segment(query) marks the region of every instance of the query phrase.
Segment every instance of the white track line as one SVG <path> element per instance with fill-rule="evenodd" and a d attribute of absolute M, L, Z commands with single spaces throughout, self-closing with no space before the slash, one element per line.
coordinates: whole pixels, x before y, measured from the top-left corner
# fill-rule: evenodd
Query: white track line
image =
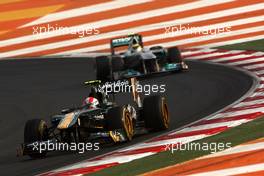
<path fill-rule="evenodd" d="M 244 58 L 246 60 L 238 61 L 234 61 L 227 63 L 230 65 L 235 65 L 248 64 L 253 63 L 259 61 L 264 61 L 264 55 L 263 53 L 263 57 L 252 59 L 247 59 L 247 57 Z M 249 57 L 251 56 L 250 54 Z M 244 57 L 240 57 L 242 58 Z"/>
<path fill-rule="evenodd" d="M 264 97 L 263 99 L 253 100 L 254 101 L 241 102 L 233 107 L 237 108 L 235 107 L 241 107 L 251 105 L 255 105 L 264 103 Z"/>
<path fill-rule="evenodd" d="M 213 62 L 217 62 L 226 61 L 239 59 L 243 58 L 243 59 L 247 60 L 248 57 L 252 57 L 254 55 L 246 54 L 241 54 L 239 55 L 226 57 L 222 57 L 212 60 Z"/>
<path fill-rule="evenodd" d="M 113 163 L 122 163 L 129 162 L 133 160 L 141 158 L 155 154 L 152 152 L 145 152 L 147 153 L 143 153 L 131 155 L 115 156 L 104 157 L 104 159 L 103 160 L 91 161 L 85 161 L 74 164 L 69 166 L 65 166 L 65 167 L 54 170 L 51 172 L 59 172 L 73 169 L 77 169 L 82 168 L 89 167 L 106 164 Z"/>
<path fill-rule="evenodd" d="M 233 31 L 216 35 L 202 36 L 185 39 L 168 42 L 159 43 L 159 45 L 161 45 L 165 47 L 169 47 L 179 45 L 189 44 L 197 42 L 207 41 L 211 39 L 220 39 L 226 37 L 230 37 L 238 35 L 245 34 L 253 32 L 257 32 L 261 30 L 264 30 L 264 26 L 257 26 L 259 27 L 255 27 L 244 29 Z M 74 50 L 70 50 L 54 54 L 51 55 L 60 55 L 74 53 L 86 52 L 90 52 L 96 50 L 96 49 L 99 50 L 108 49 L 110 45 L 106 44 L 102 44 L 104 45 L 99 45 L 92 47 L 83 48 Z M 30 52 L 32 52 L 32 48 L 31 47 L 29 52 L 29 48 L 26 49 L 18 50 L 4 53 L 0 54 L 0 57 L 10 57 L 10 55 L 14 55 L 24 54 Z M 37 46 L 33 49 L 39 50 Z M 144 38 L 144 42 L 147 42 L 146 38 L 145 40 Z M 152 41 L 152 38 L 151 40 L 148 41 Z"/>
<path fill-rule="evenodd" d="M 264 15 L 260 15 L 262 16 L 257 16 L 253 17 L 245 18 L 232 21 L 228 21 L 220 23 L 210 24 L 211 25 L 202 26 L 199 28 L 193 28 L 183 31 L 178 31 L 174 33 L 170 34 L 160 34 L 151 36 L 147 36 L 143 38 L 148 41 L 149 39 L 147 38 L 151 38 L 153 40 L 164 38 L 168 38 L 172 37 L 181 36 L 187 34 L 189 34 L 199 32 L 202 30 L 208 30 L 213 29 L 226 27 L 235 26 L 243 24 L 251 23 L 255 22 L 264 21 Z M 187 22 L 188 21 L 185 21 L 185 25 Z M 173 26 L 173 24 L 170 25 Z M 231 29 L 232 31 L 232 28 Z M 165 30 L 164 31 L 165 33 Z"/>
<path fill-rule="evenodd" d="M 59 12 L 52 13 L 38 19 L 20 27 L 20 28 L 25 27 L 42 24 L 42 23 L 46 23 L 59 20 L 81 16 L 109 10 L 125 7 L 133 5 L 140 4 L 147 2 L 151 2 L 153 0 L 132 0 L 134 1 L 128 0 L 123 0 L 121 1 L 111 1 L 109 2 L 92 5 L 90 5 L 86 7 L 77 8 L 63 11 Z"/>
<path fill-rule="evenodd" d="M 205 1 L 198 1 L 181 5 L 177 5 L 169 7 L 159 9 L 155 10 L 150 10 L 148 11 L 135 14 L 118 17 L 102 20 L 96 22 L 88 23 L 83 24 L 74 26 L 67 28 L 70 30 L 76 30 L 76 28 L 85 29 L 90 28 L 91 26 L 96 28 L 100 28 L 108 26 L 113 25 L 139 20 L 148 18 L 153 17 L 155 17 L 172 13 L 181 12 L 197 8 L 206 7 L 212 5 L 222 4 L 223 3 L 230 2 L 230 0 L 226 0 L 216 1 L 207 0 Z M 14 44 L 32 41 L 39 39 L 43 39 L 57 36 L 64 35 L 53 30 L 53 32 L 49 32 L 41 34 L 31 35 L 24 36 L 16 38 L 0 41 L 0 46 L 6 46 Z M 264 9 L 264 7 L 264 3 L 261 3 L 260 4 L 256 4 L 248 6 L 247 10 L 250 11 L 262 9 Z M 238 11 L 235 13 L 243 13 Z M 261 8 L 261 4 L 263 5 Z M 119 34 L 117 31 L 117 35 Z M 226 13 L 225 16 L 227 15 Z"/>
<path fill-rule="evenodd" d="M 123 149 L 120 150 L 120 152 L 131 151 L 139 149 L 144 149 L 144 148 L 160 146 L 170 144 L 177 144 L 179 143 L 184 144 L 188 143 L 192 141 L 198 140 L 209 136 L 210 135 L 200 134 L 199 135 L 195 135 L 186 137 L 173 138 L 165 140 L 156 141 L 154 142 L 144 143 L 140 143 L 130 147 Z"/>
<path fill-rule="evenodd" d="M 228 155 L 239 153 L 252 151 L 257 150 L 264 149 L 264 142 L 257 142 L 259 143 L 245 144 L 240 145 L 230 148 L 229 148 L 223 151 L 212 154 L 202 157 L 201 158 L 201 159 L 208 158 L 223 156 Z"/>
<path fill-rule="evenodd" d="M 67 42 L 63 41 L 55 43 L 54 44 L 51 48 L 57 47 L 59 46 L 61 47 L 70 45 L 83 43 L 88 42 L 90 42 L 98 39 L 98 38 L 102 39 L 106 38 L 113 37 L 118 33 L 120 35 L 125 35 L 130 32 L 141 32 L 151 30 L 155 28 L 149 26 L 145 26 L 145 27 L 141 26 L 136 28 L 127 30 L 115 31 L 112 34 L 108 33 L 104 34 L 100 34 L 96 36 L 86 37 L 87 38 L 77 39 L 67 40 Z M 250 23 L 253 21 L 263 21 L 264 19 L 264 15 L 260 16 L 242 19 L 232 21 L 223 23 L 218 23 L 213 25 L 203 26 L 207 28 L 212 28 L 222 26 L 223 28 L 223 25 L 227 26 L 231 26 L 243 24 Z M 158 39 L 172 38 L 170 37 L 173 37 L 169 35 L 167 36 L 164 34 L 160 34 L 156 35 L 148 36 L 144 37 L 144 42 L 152 41 Z M 70 53 L 87 52 L 91 51 L 91 47 L 85 47 L 87 48 L 83 48 L 56 53 L 59 55 L 66 54 Z M 170 25 L 173 25 L 173 23 L 180 24 L 178 18 L 177 20 L 164 22 L 168 24 L 171 23 Z M 105 49 L 107 49 L 106 45 L 98 45 L 98 50 Z M 175 37 L 183 35 L 183 34 L 179 32 L 180 33 L 174 33 L 176 34 L 172 36 Z M 189 23 L 188 19 L 184 19 L 184 24 Z M 164 27 L 169 25 L 162 24 L 164 26 L 154 27 L 160 29 L 158 28 Z M 48 46 L 50 45 L 41 45 L 45 47 L 45 49 L 49 49 Z M 186 33 L 191 33 L 192 30 L 186 30 Z M 165 34 L 165 30 L 164 28 L 164 32 Z M 30 48 L 33 49 L 35 48 Z"/>
<path fill-rule="evenodd" d="M 238 39 L 230 40 L 221 42 L 217 42 L 209 44 L 200 45 L 199 47 L 210 47 L 208 48 L 213 47 L 211 48 L 216 47 L 228 45 L 236 44 L 246 42 L 257 40 L 263 39 L 264 37 L 264 35 L 256 35 L 258 36 L 254 36 Z"/>
<path fill-rule="evenodd" d="M 246 119 L 239 119 L 241 120 L 236 120 L 225 122 L 215 123 L 202 125 L 190 127 L 187 127 L 181 130 L 174 133 L 171 133 L 171 135 L 175 134 L 179 134 L 181 133 L 197 131 L 202 130 L 206 130 L 219 127 L 230 127 L 237 126 L 243 123 L 248 122 L 248 120 Z"/>
<path fill-rule="evenodd" d="M 263 81 L 264 81 L 264 76 L 259 77 L 260 80 Z"/>
<path fill-rule="evenodd" d="M 250 70 L 259 68 L 264 67 L 264 64 L 252 64 L 254 65 L 245 66 L 243 67 Z"/>
<path fill-rule="evenodd" d="M 250 97 L 264 96 L 264 92 L 256 92 L 251 96 Z"/>
<path fill-rule="evenodd" d="M 28 51 L 34 52 L 57 48 L 62 47 L 68 46 L 76 44 L 84 43 L 90 41 L 90 42 L 95 40 L 99 38 L 98 37 L 100 37 L 100 39 L 109 37 L 109 35 L 107 34 L 100 34 L 95 37 L 96 36 L 94 36 L 78 39 L 66 40 L 69 42 L 62 41 L 49 44 L 32 47 L 25 49 Z M 264 16 L 260 16 L 258 17 L 254 17 L 245 19 L 237 20 L 230 22 L 230 26 L 231 24 L 235 25 L 242 24 L 249 22 L 256 21 L 264 20 Z M 157 35 L 146 37 L 144 39 L 145 43 L 147 41 L 150 41 L 164 37 L 164 34 L 160 34 L 162 35 Z M 86 48 L 81 48 L 83 49 L 79 49 L 72 51 L 68 51 L 55 54 L 57 55 L 67 54 L 71 53 L 82 52 L 85 50 L 85 52 L 87 52 Z M 212 25 L 210 26 L 216 27 L 216 26 L 229 25 L 228 22 L 226 23 L 220 23 L 216 25 Z M 105 45 L 97 46 L 97 47 L 101 49 L 110 47 L 104 44 Z M 92 49 L 97 49 L 94 47 L 89 47 L 90 52 L 91 50 Z M 13 52 L 19 52 L 19 50 L 15 51 Z M 179 36 L 180 34 L 180 33 L 176 35 Z M 10 55 L 7 57 L 11 57 Z M 208 27 L 210 27 L 209 26 L 205 26 Z M 124 32 L 127 33 L 127 32 L 128 31 Z M 112 38 L 114 36 L 113 34 Z"/>
<path fill-rule="evenodd" d="M 259 70 L 261 71 L 255 71 L 255 73 L 259 75 L 264 74 L 264 70 Z"/>
<path fill-rule="evenodd" d="M 232 62 L 229 62 L 226 64 L 231 65 L 237 65 L 253 63 L 259 61 L 264 61 L 264 55 L 264 52 L 257 52 L 249 54 L 240 54 L 232 56 L 222 57 L 222 55 L 229 54 L 234 54 L 244 52 L 243 50 L 234 50 L 225 52 L 221 52 L 211 53 L 212 51 L 216 51 L 216 49 L 211 51 L 209 49 L 208 53 L 204 53 L 206 52 L 200 50 L 193 52 L 194 51 L 189 51 L 185 53 L 183 52 L 184 59 L 202 59 L 214 56 L 218 56 L 220 57 L 216 59 L 212 59 L 209 61 L 216 62 L 227 61 L 232 60 Z M 251 69 L 258 68 L 264 66 L 264 64 L 251 64 L 253 65 L 245 66 L 242 68 Z M 260 58 L 257 58 L 251 59 L 252 56 L 259 56 L 259 57 Z M 200 54 L 197 56 L 190 56 L 194 54 Z M 242 59 L 243 57 L 243 61 L 238 59 Z M 263 56 L 263 57 L 260 57 L 261 56 Z M 236 61 L 237 60 L 239 61 Z"/>
<path fill-rule="evenodd" d="M 209 118 L 208 119 L 208 120 L 213 119 L 223 118 L 228 117 L 232 117 L 236 116 L 249 114 L 252 113 L 260 112 L 264 112 L 264 107 L 258 107 L 260 108 L 255 108 L 243 110 L 236 111 L 232 112 L 220 113 Z"/>
<path fill-rule="evenodd" d="M 211 49 L 207 48 L 209 49 L 203 49 L 195 51 L 186 51 L 181 53 L 183 57 L 184 56 L 187 58 L 191 56 L 191 55 L 198 54 L 211 54 L 211 52 L 213 52 L 217 50 L 218 49 Z"/>
<path fill-rule="evenodd" d="M 203 59 L 205 58 L 218 56 L 221 57 L 222 55 L 231 54 L 238 54 L 244 51 L 241 50 L 232 50 L 234 51 L 220 52 L 205 54 L 207 53 L 201 53 L 201 55 L 197 56 L 195 56 L 191 57 L 193 56 L 187 57 L 185 58 L 188 59 Z M 217 59 L 212 59 L 212 61 L 216 60 Z"/>
<path fill-rule="evenodd" d="M 255 27 L 244 29 L 233 31 L 231 31 L 227 33 L 223 33 L 213 36 L 214 35 L 206 36 L 201 36 L 188 39 L 179 40 L 171 42 L 158 43 L 161 45 L 167 47 L 171 46 L 180 45 L 189 44 L 197 42 L 207 41 L 211 39 L 220 39 L 226 37 L 230 37 L 238 35 L 246 34 L 254 32 L 258 32 L 262 30 L 264 30 L 264 26 L 257 26 L 259 27 Z"/>

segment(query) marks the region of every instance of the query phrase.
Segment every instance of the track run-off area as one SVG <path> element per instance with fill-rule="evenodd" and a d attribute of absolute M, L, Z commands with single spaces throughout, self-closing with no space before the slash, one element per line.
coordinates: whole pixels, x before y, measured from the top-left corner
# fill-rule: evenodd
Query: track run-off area
<path fill-rule="evenodd" d="M 133 33 L 139 33 L 143 35 L 144 46 L 161 45 L 165 47 L 178 46 L 182 48 L 199 47 L 212 47 L 260 39 L 264 37 L 263 22 L 264 16 L 263 12 L 264 8 L 264 4 L 263 0 L 219 0 L 215 1 L 207 0 L 128 0 L 105 0 L 83 1 L 62 0 L 58 1 L 49 0 L 36 2 L 33 0 L 6 0 L 0 3 L 0 58 L 28 56 L 58 55 L 75 53 L 109 51 L 109 40 L 113 38 Z M 201 32 L 208 29 L 212 30 L 208 32 Z M 55 30 L 60 28 L 65 28 L 65 30 Z M 191 29 L 193 27 L 198 29 L 198 31 Z"/>

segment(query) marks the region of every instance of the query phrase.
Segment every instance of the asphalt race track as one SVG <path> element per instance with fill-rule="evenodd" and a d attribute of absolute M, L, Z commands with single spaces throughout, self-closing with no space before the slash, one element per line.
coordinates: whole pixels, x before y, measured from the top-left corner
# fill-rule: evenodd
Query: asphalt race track
<path fill-rule="evenodd" d="M 63 108 L 81 104 L 83 98 L 88 95 L 88 89 L 81 84 L 83 81 L 94 78 L 93 68 L 91 59 L 81 58 L 75 58 L 73 59 L 48 59 L 5 61 L 0 62 L 0 147 L 0 175 L 32 175 L 42 173 L 46 171 L 77 162 L 122 147 L 145 140 L 159 134 L 159 133 L 145 135 L 136 137 L 133 142 L 119 145 L 102 148 L 98 151 L 87 152 L 84 154 L 64 153 L 66 152 L 49 153 L 46 159 L 32 160 L 27 157 L 16 158 L 16 148 L 19 143 L 23 142 L 23 130 L 26 120 L 33 118 L 42 118 L 48 120 L 50 115 L 59 112 Z M 142 81 L 143 83 L 160 84 L 166 84 L 166 94 L 170 108 L 171 118 L 171 130 L 182 126 L 212 113 L 222 108 L 238 99 L 249 90 L 252 84 L 252 78 L 244 73 L 226 67 L 204 63 L 194 62 L 188 62 L 190 66 L 190 71 L 183 73 L 167 75 L 163 77 L 156 77 Z M 118 96 L 118 101 L 122 102 L 128 99 L 124 96 Z"/>

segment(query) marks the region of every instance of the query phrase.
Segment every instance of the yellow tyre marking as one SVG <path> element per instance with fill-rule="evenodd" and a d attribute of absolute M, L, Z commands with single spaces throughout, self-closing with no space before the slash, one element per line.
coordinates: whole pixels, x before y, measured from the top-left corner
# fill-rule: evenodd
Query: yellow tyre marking
<path fill-rule="evenodd" d="M 169 114 L 166 102 L 165 103 L 165 98 L 162 98 L 162 112 L 163 122 L 166 128 L 170 127 L 169 126 Z"/>
<path fill-rule="evenodd" d="M 134 132 L 133 127 L 133 125 L 131 117 L 128 111 L 126 110 L 124 110 L 123 114 L 124 120 L 124 124 L 125 130 L 127 134 L 128 139 L 131 140 Z"/>

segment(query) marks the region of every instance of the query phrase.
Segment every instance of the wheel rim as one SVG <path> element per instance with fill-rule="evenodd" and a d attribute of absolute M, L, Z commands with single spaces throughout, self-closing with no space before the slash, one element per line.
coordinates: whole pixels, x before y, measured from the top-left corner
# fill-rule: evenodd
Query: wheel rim
<path fill-rule="evenodd" d="M 165 129 L 169 128 L 169 114 L 168 110 L 167 103 L 166 103 L 164 98 L 162 98 L 162 114 L 164 127 L 167 128 Z"/>
<path fill-rule="evenodd" d="M 42 140 L 46 140 L 47 136 L 46 132 L 47 128 L 47 126 L 45 122 L 46 121 L 41 120 L 40 124 L 38 129 L 40 136 L 41 139 L 38 139 L 42 141 Z"/>
<path fill-rule="evenodd" d="M 131 140 L 134 133 L 134 131 L 132 119 L 130 114 L 128 110 L 124 110 L 124 115 L 123 113 L 124 117 L 123 115 L 124 119 L 124 126 L 125 130 L 128 140 Z"/>

